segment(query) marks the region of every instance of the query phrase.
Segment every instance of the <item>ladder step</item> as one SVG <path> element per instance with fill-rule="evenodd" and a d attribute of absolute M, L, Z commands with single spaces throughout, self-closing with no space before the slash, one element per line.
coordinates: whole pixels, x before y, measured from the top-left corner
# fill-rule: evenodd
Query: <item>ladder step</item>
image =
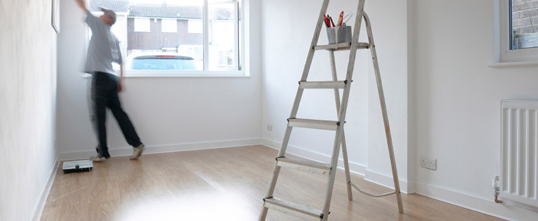
<path fill-rule="evenodd" d="M 322 45 L 318 45 L 313 48 L 316 50 L 330 50 L 337 51 L 346 50 L 350 50 L 351 46 L 351 42 L 346 42 L 342 43 L 334 44 Z M 359 41 L 357 49 L 368 49 L 370 45 L 368 44 L 370 43 L 360 42 Z"/>
<path fill-rule="evenodd" d="M 297 159 L 291 158 L 284 156 L 276 158 L 278 166 L 291 168 L 307 172 L 310 172 L 323 175 L 328 174 L 328 173 L 331 169 L 331 165 L 317 162 L 309 160 Z"/>
<path fill-rule="evenodd" d="M 310 81 L 308 82 L 304 81 L 300 81 L 299 84 L 300 84 L 300 88 L 305 89 L 319 88 L 322 89 L 340 89 L 344 88 L 347 82 L 345 81 Z"/>
<path fill-rule="evenodd" d="M 340 123 L 337 121 L 316 120 L 305 119 L 290 118 L 289 120 L 288 118 L 288 126 L 297 127 L 328 130 L 337 130 Z"/>
<path fill-rule="evenodd" d="M 302 218 L 304 220 L 314 220 L 319 221 L 324 217 L 321 210 L 302 205 L 272 197 L 273 198 L 264 198 L 264 207 L 275 210 L 292 215 L 298 217 Z"/>

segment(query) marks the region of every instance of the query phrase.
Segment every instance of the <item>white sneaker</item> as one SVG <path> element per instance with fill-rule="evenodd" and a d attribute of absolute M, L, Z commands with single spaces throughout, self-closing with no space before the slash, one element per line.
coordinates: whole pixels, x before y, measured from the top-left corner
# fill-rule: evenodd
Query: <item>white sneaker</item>
<path fill-rule="evenodd" d="M 98 156 L 94 156 L 90 157 L 90 161 L 91 160 L 94 162 L 98 162 L 105 161 L 108 159 L 104 157 L 101 157 L 97 155 Z"/>
<path fill-rule="evenodd" d="M 132 156 L 129 158 L 132 160 L 137 160 L 141 155 L 144 150 L 145 147 L 144 144 L 143 144 L 139 145 L 140 146 L 134 148 Z"/>

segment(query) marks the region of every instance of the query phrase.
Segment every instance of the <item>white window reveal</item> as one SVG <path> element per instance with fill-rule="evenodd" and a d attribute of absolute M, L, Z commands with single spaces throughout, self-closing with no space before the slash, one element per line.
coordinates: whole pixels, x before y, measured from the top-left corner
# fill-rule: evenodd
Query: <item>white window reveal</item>
<path fill-rule="evenodd" d="M 137 32 L 150 32 L 150 18 L 134 18 L 134 31 Z"/>
<path fill-rule="evenodd" d="M 177 33 L 177 19 L 164 19 L 163 17 L 162 22 L 162 32 L 175 33 Z"/>

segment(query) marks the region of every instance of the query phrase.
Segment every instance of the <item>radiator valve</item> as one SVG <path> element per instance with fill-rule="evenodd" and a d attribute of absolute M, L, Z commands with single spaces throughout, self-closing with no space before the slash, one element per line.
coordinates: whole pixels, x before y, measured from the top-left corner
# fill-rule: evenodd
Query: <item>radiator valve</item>
<path fill-rule="evenodd" d="M 496 198 L 493 200 L 497 203 L 502 203 L 502 200 L 499 200 L 498 198 L 500 191 L 500 187 L 498 186 L 499 176 L 495 176 L 493 181 L 492 185 L 494 189 L 494 197 Z"/>

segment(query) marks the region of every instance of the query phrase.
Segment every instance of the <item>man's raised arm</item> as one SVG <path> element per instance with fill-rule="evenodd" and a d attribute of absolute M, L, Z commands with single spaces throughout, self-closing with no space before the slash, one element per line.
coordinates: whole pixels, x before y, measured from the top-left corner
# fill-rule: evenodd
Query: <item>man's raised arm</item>
<path fill-rule="evenodd" d="M 79 7 L 87 14 L 89 13 L 88 9 L 86 7 L 85 1 L 83 0 L 76 0 L 76 3 L 77 1 Z"/>

